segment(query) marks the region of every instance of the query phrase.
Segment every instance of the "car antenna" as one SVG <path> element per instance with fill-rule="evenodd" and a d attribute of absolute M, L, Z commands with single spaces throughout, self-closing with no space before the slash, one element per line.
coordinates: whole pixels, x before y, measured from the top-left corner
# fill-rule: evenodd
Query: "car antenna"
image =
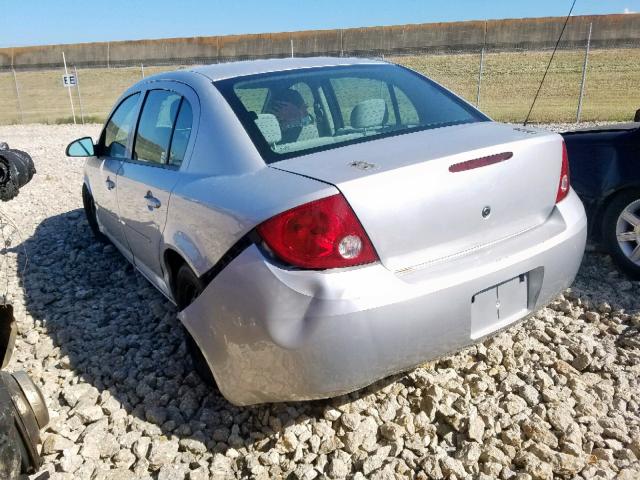
<path fill-rule="evenodd" d="M 539 86 L 528 113 L 523 123 L 524 126 L 526 126 L 528 122 L 533 109 L 539 95 L 544 82 L 562 37 L 572 13 L 575 6 L 577 0 L 573 0 L 573 2 L 566 18 L 564 24 L 557 41 L 546 69 L 543 76 L 542 80 Z"/>

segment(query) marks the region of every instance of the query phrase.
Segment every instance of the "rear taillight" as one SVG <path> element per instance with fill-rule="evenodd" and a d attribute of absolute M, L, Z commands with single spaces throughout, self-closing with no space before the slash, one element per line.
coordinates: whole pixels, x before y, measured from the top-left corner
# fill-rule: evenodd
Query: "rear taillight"
<path fill-rule="evenodd" d="M 267 245 L 279 259 L 294 266 L 310 269 L 324 269 L 346 267 L 365 264 L 377 261 L 378 257 L 371 242 L 353 211 L 341 194 L 337 194 L 299 206 L 279 214 L 257 226 L 257 232 Z"/>
<path fill-rule="evenodd" d="M 559 183 L 557 193 L 556 199 L 556 203 L 557 203 L 564 199 L 568 195 L 570 188 L 570 175 L 569 170 L 568 155 L 566 145 L 564 141 L 562 143 L 562 163 Z"/>

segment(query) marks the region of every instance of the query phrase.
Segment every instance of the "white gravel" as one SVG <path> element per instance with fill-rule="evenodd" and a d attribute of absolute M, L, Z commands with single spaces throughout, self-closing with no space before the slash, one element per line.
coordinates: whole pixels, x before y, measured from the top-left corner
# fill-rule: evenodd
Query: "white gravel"
<path fill-rule="evenodd" d="M 574 287 L 534 317 L 477 346 L 385 380 L 356 393 L 333 400 L 237 408 L 230 405 L 215 391 L 208 390 L 192 370 L 174 308 L 113 249 L 94 243 L 81 209 L 82 161 L 65 158 L 64 147 L 71 140 L 86 134 L 96 136 L 99 126 L 0 126 L 0 139 L 33 154 L 38 174 L 14 201 L 0 205 L 0 209 L 14 220 L 24 239 L 4 228 L 12 243 L 3 252 L 0 275 L 8 280 L 8 299 L 15 304 L 20 333 L 10 369 L 26 369 L 43 389 L 53 418 L 44 436 L 44 467 L 54 479 L 130 479 L 286 478 L 463 479 L 640 478 L 640 282 L 630 282 L 617 272 L 606 255 L 588 252 Z"/>

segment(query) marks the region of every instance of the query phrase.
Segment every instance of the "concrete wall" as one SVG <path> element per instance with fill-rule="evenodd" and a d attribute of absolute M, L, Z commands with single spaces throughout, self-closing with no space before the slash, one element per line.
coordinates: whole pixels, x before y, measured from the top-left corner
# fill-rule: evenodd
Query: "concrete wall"
<path fill-rule="evenodd" d="M 584 46 L 588 34 L 589 24 L 593 23 L 591 44 L 595 48 L 601 48 L 635 46 L 640 45 L 640 14 L 619 14 L 617 15 L 578 16 L 570 18 L 562 38 L 561 46 L 565 48 L 569 47 Z M 487 34 L 486 41 L 489 48 L 512 49 L 552 48 L 560 35 L 565 18 L 551 17 L 550 18 L 501 20 L 487 22 Z"/>
<path fill-rule="evenodd" d="M 295 56 L 330 55 L 382 55 L 442 51 L 477 52 L 485 42 L 488 48 L 499 50 L 552 48 L 560 34 L 565 19 L 561 17 L 458 22 L 295 32 L 185 38 L 22 47 L 0 49 L 0 70 L 49 68 L 61 66 L 63 50 L 70 65 L 85 66 L 107 66 L 147 64 L 212 63 L 237 59 L 280 57 L 291 55 L 292 43 Z M 640 45 L 640 14 L 622 14 L 571 17 L 560 46 L 566 48 L 584 46 L 590 22 L 593 24 L 592 47 L 597 48 L 636 46 Z"/>

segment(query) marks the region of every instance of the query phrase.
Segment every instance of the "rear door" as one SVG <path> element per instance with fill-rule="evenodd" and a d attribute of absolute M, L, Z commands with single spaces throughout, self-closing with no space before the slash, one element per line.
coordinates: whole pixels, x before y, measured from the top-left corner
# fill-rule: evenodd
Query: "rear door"
<path fill-rule="evenodd" d="M 171 192 L 181 176 L 181 168 L 193 143 L 193 135 L 194 109 L 197 104 L 197 98 L 192 90 L 181 84 L 169 82 L 157 82 L 146 93 L 134 139 L 131 158 L 124 161 L 118 175 L 118 186 L 117 191 L 120 216 L 126 237 L 132 252 L 136 266 L 157 285 L 162 285 L 163 270 L 160 260 L 160 246 L 170 200 Z"/>
<path fill-rule="evenodd" d="M 96 213 L 98 220 L 104 231 L 126 256 L 130 256 L 127 244 L 118 215 L 117 190 L 117 176 L 124 160 L 131 156 L 131 142 L 136 121 L 141 97 L 141 93 L 134 93 L 126 98 L 117 106 L 106 125 L 98 143 L 96 157 L 89 159 L 86 170 L 92 195 L 96 205 Z"/>

